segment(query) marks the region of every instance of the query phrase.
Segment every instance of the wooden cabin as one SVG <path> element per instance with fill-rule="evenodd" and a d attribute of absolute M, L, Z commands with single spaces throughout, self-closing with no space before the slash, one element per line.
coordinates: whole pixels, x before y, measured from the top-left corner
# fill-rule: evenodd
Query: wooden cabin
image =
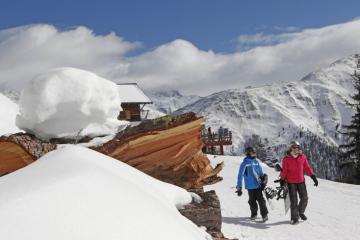
<path fill-rule="evenodd" d="M 134 122 L 135 121 L 140 121 L 147 118 L 148 110 L 144 110 L 144 106 L 147 104 L 151 104 L 153 103 L 139 87 L 136 83 L 124 83 L 122 84 L 117 84 L 119 93 L 121 100 L 121 107 L 122 109 L 119 114 L 118 119 L 123 120 Z"/>
<path fill-rule="evenodd" d="M 221 127 L 215 132 L 212 131 L 211 127 L 205 128 L 205 125 L 203 125 L 202 130 L 201 136 L 203 144 L 204 144 L 203 149 L 203 153 L 218 155 L 224 155 L 224 146 L 228 145 L 232 145 L 232 132 L 227 128 L 223 128 Z"/>

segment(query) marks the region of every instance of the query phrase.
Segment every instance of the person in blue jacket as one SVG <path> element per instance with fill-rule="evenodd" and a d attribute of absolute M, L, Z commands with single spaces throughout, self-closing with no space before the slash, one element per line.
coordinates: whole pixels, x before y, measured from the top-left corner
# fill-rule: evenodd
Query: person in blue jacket
<path fill-rule="evenodd" d="M 262 192 L 266 185 L 267 175 L 263 173 L 263 171 L 256 157 L 256 150 L 252 147 L 247 147 L 245 150 L 246 156 L 240 166 L 237 183 L 236 189 L 237 189 L 236 193 L 240 196 L 242 195 L 242 184 L 243 178 L 245 183 L 245 187 L 248 191 L 249 199 L 248 204 L 249 202 L 251 213 L 251 220 L 255 220 L 257 216 L 258 208 L 258 203 L 260 207 L 260 213 L 262 217 L 264 222 L 268 220 L 268 210 L 266 206 L 266 202 L 263 196 Z"/>

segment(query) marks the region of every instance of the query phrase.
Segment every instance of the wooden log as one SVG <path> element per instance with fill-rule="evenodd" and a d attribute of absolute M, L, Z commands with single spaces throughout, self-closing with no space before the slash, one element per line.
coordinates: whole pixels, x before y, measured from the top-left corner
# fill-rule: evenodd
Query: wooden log
<path fill-rule="evenodd" d="M 115 138 L 101 146 L 94 149 L 107 155 L 125 162 L 150 175 L 163 181 L 171 183 L 187 189 L 194 188 L 200 188 L 205 185 L 212 184 L 222 180 L 218 175 L 224 165 L 220 164 L 214 168 L 211 166 L 210 162 L 201 150 L 203 146 L 200 136 L 203 118 L 197 116 L 193 113 L 187 113 L 179 116 L 167 116 L 154 120 L 149 120 L 142 123 L 138 126 L 130 128 L 118 134 Z"/>
<path fill-rule="evenodd" d="M 218 197 L 215 191 L 204 192 L 203 189 L 194 189 L 189 190 L 196 193 L 201 198 L 202 202 L 195 201 L 194 200 L 189 204 L 178 210 L 184 216 L 200 227 L 205 227 L 207 232 L 211 235 L 214 240 L 230 240 L 225 237 L 221 231 L 222 223 L 222 218 L 220 202 Z M 237 240 L 236 238 L 231 240 Z"/>
<path fill-rule="evenodd" d="M 187 113 L 179 116 L 167 116 L 152 120 L 148 120 L 135 127 L 130 127 L 119 133 L 111 140 L 101 146 L 92 148 L 93 149 L 107 155 L 124 162 L 160 180 L 174 184 L 187 189 L 194 188 L 200 188 L 205 185 L 212 184 L 222 180 L 222 178 L 216 175 L 222 170 L 222 163 L 213 169 L 210 162 L 201 150 L 203 146 L 200 136 L 201 126 L 204 120 L 193 113 Z M 7 173 L 14 171 L 36 160 L 46 153 L 56 148 L 56 144 L 43 141 L 30 134 L 20 133 L 6 137 L 4 136 L 0 138 L 0 176 Z M 66 142 L 66 139 L 53 139 L 52 142 Z"/>
<path fill-rule="evenodd" d="M 0 137 L 0 176 L 7 174 L 23 167 L 31 163 L 39 158 L 48 152 L 56 149 L 56 145 L 54 144 L 44 142 L 38 139 L 34 136 L 29 134 L 22 133 L 18 133 L 8 136 L 4 136 Z"/>

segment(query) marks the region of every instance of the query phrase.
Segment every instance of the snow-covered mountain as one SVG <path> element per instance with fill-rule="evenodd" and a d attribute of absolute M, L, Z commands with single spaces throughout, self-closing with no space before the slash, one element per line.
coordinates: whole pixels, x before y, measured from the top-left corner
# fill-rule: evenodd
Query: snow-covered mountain
<path fill-rule="evenodd" d="M 169 90 L 171 91 L 146 91 L 146 93 L 153 102 L 153 104 L 149 106 L 149 108 L 159 112 L 161 112 L 165 114 L 170 114 L 179 109 L 185 106 L 195 102 L 202 98 L 203 97 L 201 97 L 197 95 L 188 95 L 190 96 L 182 95 L 179 91 L 173 90 Z"/>
<path fill-rule="evenodd" d="M 203 98 L 176 111 L 175 114 L 192 111 L 204 117 L 207 125 L 211 126 L 214 130 L 220 127 L 228 127 L 233 133 L 233 141 L 234 151 L 238 153 L 243 150 L 243 145 L 253 134 L 258 135 L 263 139 L 267 139 L 270 146 L 276 146 L 287 144 L 294 139 L 300 140 L 304 132 L 317 136 L 323 142 L 329 145 L 336 145 L 342 141 L 336 130 L 349 123 L 353 112 L 346 102 L 352 101 L 350 96 L 354 93 L 353 80 L 351 76 L 356 68 L 358 61 L 358 56 L 354 55 L 339 60 L 326 67 L 309 74 L 301 80 L 289 82 L 282 82 L 255 88 L 235 89 L 218 92 Z"/>

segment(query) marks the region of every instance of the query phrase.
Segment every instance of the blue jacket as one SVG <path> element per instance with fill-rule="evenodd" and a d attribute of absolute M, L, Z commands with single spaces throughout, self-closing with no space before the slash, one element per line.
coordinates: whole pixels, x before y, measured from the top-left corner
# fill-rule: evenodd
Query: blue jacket
<path fill-rule="evenodd" d="M 242 181 L 244 177 L 245 187 L 247 189 L 256 189 L 260 187 L 260 179 L 256 179 L 263 176 L 264 176 L 264 174 L 262 169 L 258 161 L 254 158 L 249 157 L 245 157 L 242 163 L 241 163 L 238 175 L 237 188 L 242 188 Z M 256 176 L 255 174 L 257 174 L 257 178 Z"/>

